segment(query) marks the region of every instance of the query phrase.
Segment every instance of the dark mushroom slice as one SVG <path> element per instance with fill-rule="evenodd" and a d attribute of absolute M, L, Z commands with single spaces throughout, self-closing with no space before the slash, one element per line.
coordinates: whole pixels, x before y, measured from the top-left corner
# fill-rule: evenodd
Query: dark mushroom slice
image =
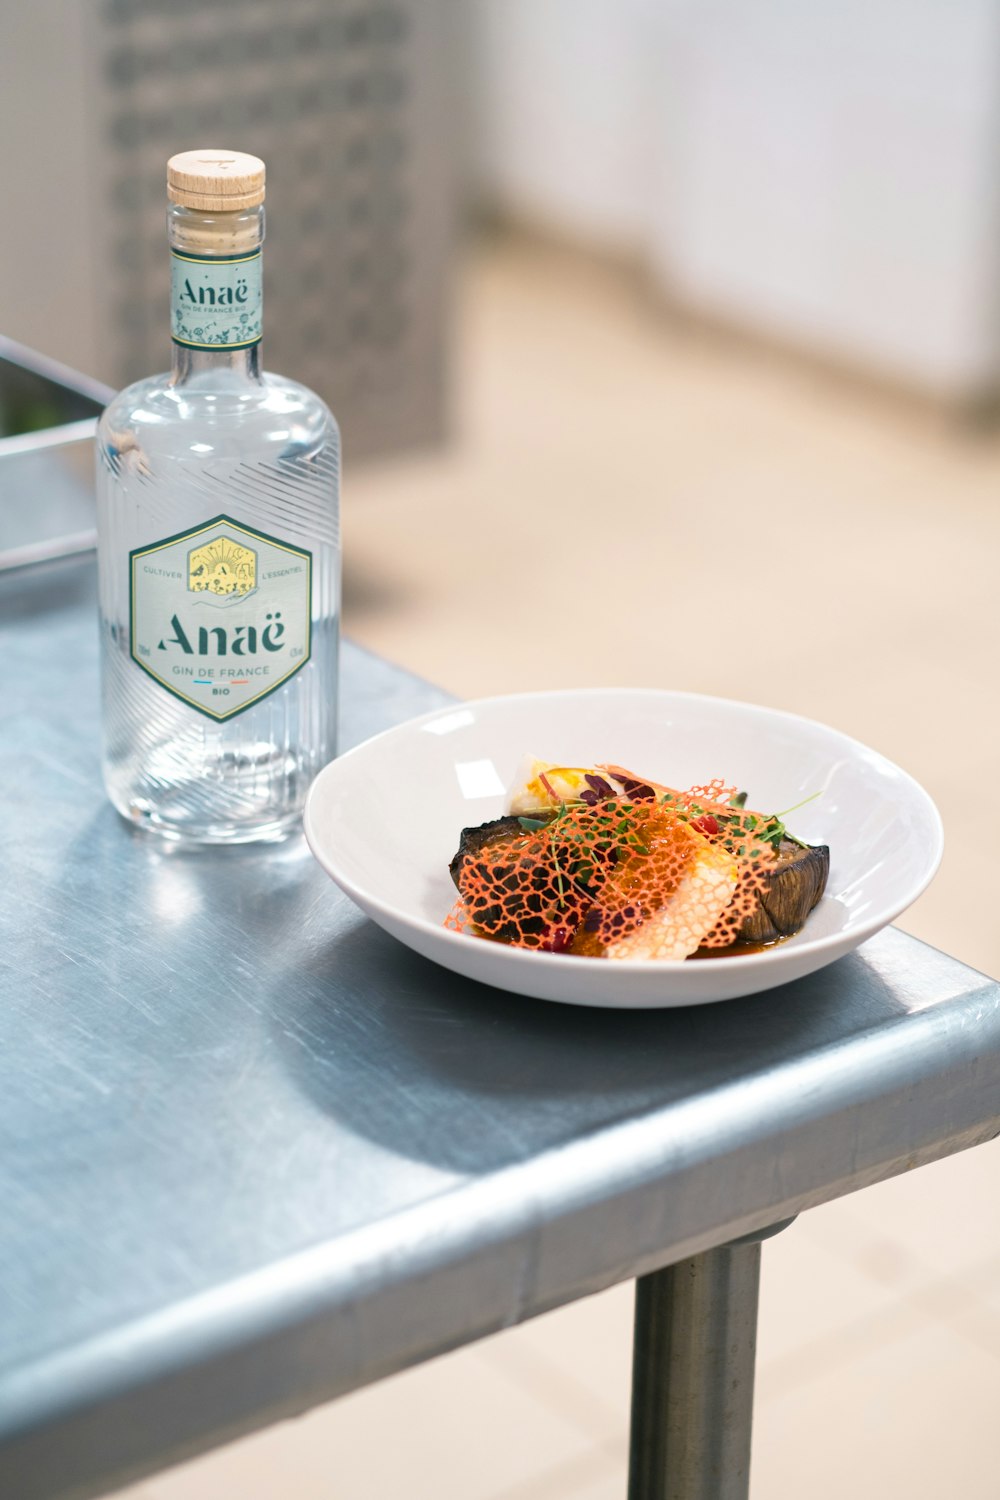
<path fill-rule="evenodd" d="M 458 850 L 450 862 L 449 868 L 453 881 L 464 899 L 468 901 L 468 892 L 463 886 L 463 872 L 469 869 L 474 876 L 477 862 L 489 850 L 489 867 L 497 898 L 494 904 L 475 906 L 473 930 L 480 936 L 503 942 L 516 942 L 519 936 L 532 935 L 540 948 L 554 947 L 553 938 L 559 924 L 549 919 L 540 893 L 520 891 L 517 875 L 519 861 L 516 846 L 526 839 L 526 831 L 517 816 L 506 816 L 480 825 L 462 829 Z M 509 865 L 501 855 L 507 846 L 512 850 Z M 562 935 L 558 946 L 565 946 Z"/>
<path fill-rule="evenodd" d="M 777 851 L 777 859 L 759 896 L 759 907 L 745 919 L 738 933 L 737 942 L 751 944 L 769 943 L 798 931 L 820 899 L 826 886 L 829 869 L 829 846 L 803 846 L 790 839 L 782 839 Z"/>
<path fill-rule="evenodd" d="M 568 843 L 549 845 L 535 820 L 509 816 L 462 830 L 460 845 L 448 868 L 463 899 L 468 920 L 478 935 L 547 951 L 565 953 L 614 862 L 614 852 L 598 834 L 592 843 L 577 844 L 570 833 Z"/>
<path fill-rule="evenodd" d="M 456 887 L 460 888 L 459 877 L 464 860 L 480 853 L 484 847 L 510 842 L 513 838 L 522 836 L 524 831 L 517 816 L 506 816 L 477 826 L 467 827 L 462 830 L 458 849 L 449 864 L 450 873 Z"/>

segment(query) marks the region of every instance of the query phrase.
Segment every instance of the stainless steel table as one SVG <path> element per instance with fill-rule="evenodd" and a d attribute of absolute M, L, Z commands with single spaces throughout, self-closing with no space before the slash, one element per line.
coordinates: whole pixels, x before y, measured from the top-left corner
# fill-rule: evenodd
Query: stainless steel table
<path fill-rule="evenodd" d="M 6 850 L 0 965 L 0 1495 L 16 1500 L 86 1497 L 627 1277 L 640 1277 L 633 1495 L 721 1497 L 743 1493 L 758 1246 L 716 1249 L 821 1202 L 993 1136 L 1000 1130 L 1000 985 L 894 930 L 813 978 L 743 1002 L 664 1013 L 597 1012 L 531 1002 L 468 983 L 407 952 L 366 921 L 317 869 L 299 839 L 279 847 L 180 854 L 129 830 L 104 801 L 98 774 L 94 601 L 91 566 L 76 564 L 7 580 L 0 592 L 6 682 L 1 750 Z M 344 651 L 344 744 L 445 701 L 442 694 L 354 647 Z M 720 1406 L 719 1337 L 737 1346 L 736 1395 Z"/>

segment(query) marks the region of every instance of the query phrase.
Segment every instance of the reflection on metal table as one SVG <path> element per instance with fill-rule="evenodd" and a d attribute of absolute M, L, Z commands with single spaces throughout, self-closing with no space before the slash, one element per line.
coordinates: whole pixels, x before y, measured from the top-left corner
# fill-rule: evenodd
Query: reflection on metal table
<path fill-rule="evenodd" d="M 2 759 L 8 858 L 3 907 L 0 1067 L 0 1493 L 26 1500 L 89 1496 L 615 1282 L 640 1276 L 632 1495 L 733 1496 L 745 1493 L 757 1245 L 718 1249 L 821 1202 L 995 1135 L 1000 1127 L 1000 986 L 893 929 L 816 976 L 752 999 L 685 1011 L 604 1012 L 526 1001 L 461 980 L 400 947 L 362 917 L 315 866 L 299 838 L 278 846 L 179 853 L 127 828 L 104 800 L 98 769 L 95 605 L 91 563 L 67 563 L 8 581 L 0 598 L 8 683 Z M 355 647 L 344 652 L 343 711 L 345 744 L 446 701 L 444 695 Z M 709 1359 L 712 1328 L 743 1349 L 742 1415 L 719 1412 Z M 735 1442 L 725 1475 L 709 1475 L 698 1435 Z M 719 1319 L 732 1295 L 742 1295 L 743 1332 Z M 685 1297 L 668 1269 L 691 1257 Z"/>

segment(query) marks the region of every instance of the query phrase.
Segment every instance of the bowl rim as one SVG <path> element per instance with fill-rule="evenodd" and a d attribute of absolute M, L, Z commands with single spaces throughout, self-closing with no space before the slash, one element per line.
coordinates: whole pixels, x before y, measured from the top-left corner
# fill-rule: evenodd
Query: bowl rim
<path fill-rule="evenodd" d="M 843 746 L 875 758 L 909 784 L 923 806 L 933 838 L 926 866 L 886 914 L 882 912 L 853 929 L 806 940 L 792 948 L 780 941 L 772 948 L 753 955 L 756 968 L 786 961 L 789 954 L 818 954 L 842 947 L 846 936 L 854 949 L 907 910 L 928 887 L 940 867 L 944 851 L 944 828 L 940 813 L 931 795 L 912 775 L 881 752 L 820 720 L 745 700 L 682 690 L 620 686 L 608 687 L 542 689 L 464 699 L 425 712 L 374 734 L 329 762 L 318 773 L 308 791 L 303 813 L 303 829 L 310 851 L 330 877 L 361 909 L 374 909 L 394 923 L 401 923 L 454 947 L 482 941 L 410 913 L 368 891 L 333 867 L 334 861 L 321 852 L 312 818 L 320 781 L 335 779 L 343 765 L 369 750 L 375 744 L 403 732 L 417 730 L 434 719 L 468 710 L 540 700 L 622 697 L 644 697 L 705 703 L 750 710 L 797 725 L 807 725 L 839 740 Z M 549 953 L 502 944 L 489 945 L 499 955 L 504 955 L 503 961 L 534 966 L 543 959 L 548 970 L 554 965 L 579 971 L 582 955 Z M 689 960 L 627 959 L 615 961 L 614 973 L 692 973 Z M 746 954 L 712 959 L 710 972 L 717 973 L 746 968 Z M 607 964 L 603 958 L 589 958 L 589 964 Z"/>

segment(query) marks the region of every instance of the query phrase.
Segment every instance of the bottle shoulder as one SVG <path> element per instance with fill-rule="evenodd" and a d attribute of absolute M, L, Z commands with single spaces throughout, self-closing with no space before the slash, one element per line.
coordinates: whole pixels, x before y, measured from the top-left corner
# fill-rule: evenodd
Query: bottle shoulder
<path fill-rule="evenodd" d="M 202 459 L 242 452 L 248 448 L 304 451 L 331 446 L 339 451 L 340 432 L 332 412 L 317 394 L 298 382 L 266 372 L 257 380 L 175 383 L 167 372 L 135 382 L 118 393 L 104 410 L 98 426 L 98 444 L 106 450 L 140 447 L 151 456 L 168 453 L 175 458 L 188 451 Z"/>

